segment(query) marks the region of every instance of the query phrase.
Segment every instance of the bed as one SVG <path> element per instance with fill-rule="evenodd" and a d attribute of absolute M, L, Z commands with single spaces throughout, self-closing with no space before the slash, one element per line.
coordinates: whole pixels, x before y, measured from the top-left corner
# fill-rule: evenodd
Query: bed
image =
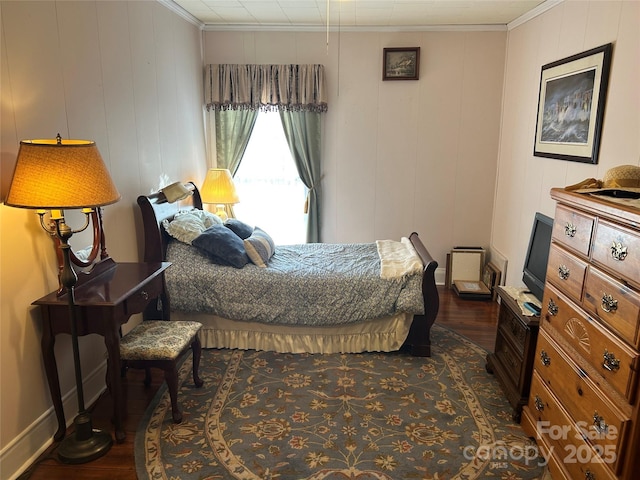
<path fill-rule="evenodd" d="M 371 244 L 305 244 L 294 246 L 277 246 L 266 268 L 260 268 L 250 262 L 246 267 L 212 265 L 201 251 L 167 234 L 167 224 L 183 214 L 202 214 L 202 201 L 197 187 L 190 182 L 183 185 L 193 194 L 181 202 L 169 203 L 162 192 L 139 196 L 137 200 L 142 217 L 144 262 L 167 261 L 173 264 L 165 273 L 165 293 L 145 311 L 145 319 L 160 318 L 175 320 L 195 320 L 204 324 L 200 336 L 204 348 L 233 348 L 276 351 L 283 353 L 355 353 L 365 351 L 384 351 L 407 350 L 415 356 L 431 356 L 430 330 L 436 319 L 439 307 L 439 298 L 434 275 L 438 265 L 415 232 L 400 242 L 379 241 Z M 358 318 L 367 314 L 371 298 L 378 299 L 377 294 L 359 294 L 358 301 L 341 298 L 342 292 L 334 296 L 335 288 L 345 293 L 354 288 L 352 278 L 346 286 L 332 286 L 333 281 L 343 275 L 329 269 L 306 288 L 308 303 L 293 312 L 279 311 L 271 314 L 269 309 L 289 302 L 275 300 L 270 292 L 277 291 L 273 278 L 264 275 L 286 276 L 283 257 L 301 257 L 304 263 L 314 263 L 316 271 L 326 269 L 321 263 L 327 258 L 344 255 L 352 258 L 337 263 L 355 262 L 359 268 L 380 273 L 387 265 L 379 250 L 404 244 L 419 261 L 418 268 L 391 280 L 392 287 L 380 286 L 381 280 L 360 278 L 367 288 L 397 289 L 401 295 L 392 304 L 395 311 L 381 315 L 371 313 L 371 318 Z M 269 293 L 262 292 L 254 302 L 260 312 L 248 315 L 229 307 L 218 307 L 220 299 L 242 295 L 255 296 L 260 281 L 269 281 Z M 355 318 L 323 312 L 328 303 L 343 309 L 348 307 Z M 294 290 L 297 284 L 308 280 L 298 277 L 279 290 Z M 269 323 L 260 318 L 264 315 L 274 317 Z M 323 294 L 319 288 L 334 288 Z M 297 275 L 300 267 L 296 265 L 293 274 Z M 250 275 L 259 275 L 255 282 Z M 237 283 L 224 284 L 228 279 Z M 194 307 L 193 302 L 204 303 Z"/>

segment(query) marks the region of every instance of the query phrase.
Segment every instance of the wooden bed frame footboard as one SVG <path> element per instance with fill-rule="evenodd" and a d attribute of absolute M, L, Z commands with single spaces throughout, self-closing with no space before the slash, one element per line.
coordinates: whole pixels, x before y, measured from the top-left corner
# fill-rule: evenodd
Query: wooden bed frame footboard
<path fill-rule="evenodd" d="M 407 338 L 403 347 L 409 348 L 412 355 L 417 356 L 431 356 L 431 343 L 430 334 L 431 328 L 435 322 L 439 309 L 439 296 L 435 281 L 435 274 L 438 264 L 431 256 L 416 232 L 414 232 L 410 235 L 409 239 L 422 261 L 423 265 L 422 291 L 424 306 L 424 314 L 420 315 L 415 315 Z"/>
<path fill-rule="evenodd" d="M 168 203 L 162 192 L 138 196 L 137 202 L 141 210 L 144 234 L 144 262 L 158 262 L 165 261 L 167 244 L 170 238 L 162 226 L 163 220 L 171 220 L 177 212 L 192 209 L 202 209 L 202 202 L 198 188 L 191 182 L 183 184 L 194 193 L 187 199 L 174 203 Z M 403 345 L 403 349 L 408 349 L 413 356 L 431 356 L 431 349 L 430 330 L 436 319 L 439 308 L 439 296 L 435 281 L 435 274 L 438 264 L 431 256 L 419 237 L 418 233 L 413 232 L 409 239 L 423 263 L 422 293 L 424 305 L 424 314 L 414 316 L 408 337 Z M 145 319 L 158 318 L 169 319 L 170 305 L 170 299 L 164 294 L 161 298 L 161 311 L 153 304 L 144 314 Z"/>

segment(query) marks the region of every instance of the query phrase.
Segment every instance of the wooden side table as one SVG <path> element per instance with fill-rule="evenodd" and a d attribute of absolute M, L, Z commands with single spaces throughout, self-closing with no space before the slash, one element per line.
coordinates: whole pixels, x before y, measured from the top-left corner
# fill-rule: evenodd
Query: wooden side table
<path fill-rule="evenodd" d="M 109 258 L 100 263 L 89 276 L 80 279 L 75 290 L 75 303 L 78 310 L 78 336 L 97 334 L 103 336 L 107 350 L 108 356 L 111 391 L 113 398 L 115 431 L 116 441 L 123 442 L 125 438 L 122 422 L 123 403 L 120 370 L 120 327 L 127 322 L 133 314 L 140 313 L 154 300 L 164 295 L 164 272 L 171 264 L 167 262 L 143 263 L 117 263 Z M 72 333 L 66 293 L 58 297 L 57 292 L 53 292 L 32 303 L 40 307 L 43 323 L 41 346 L 50 391 L 58 422 L 58 429 L 54 436 L 54 440 L 59 441 L 64 438 L 66 427 L 54 349 L 55 335 L 63 333 Z"/>
<path fill-rule="evenodd" d="M 486 370 L 496 376 L 513 409 L 512 419 L 518 423 L 521 417 L 522 407 L 528 403 L 534 359 L 539 326 L 539 317 L 523 315 L 517 302 L 503 287 L 497 287 L 499 296 L 501 301 L 494 353 L 488 353 L 486 360 Z"/>

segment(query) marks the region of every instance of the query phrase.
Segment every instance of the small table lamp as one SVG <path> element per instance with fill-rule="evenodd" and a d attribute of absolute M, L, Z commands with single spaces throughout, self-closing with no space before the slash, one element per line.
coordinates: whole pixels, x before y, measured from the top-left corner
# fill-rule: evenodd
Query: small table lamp
<path fill-rule="evenodd" d="M 224 221 L 228 218 L 227 206 L 240 202 L 234 185 L 230 171 L 227 169 L 209 169 L 206 176 L 200 193 L 203 202 L 217 205 L 215 213 Z"/>
<path fill-rule="evenodd" d="M 60 443 L 58 453 L 60 460 L 66 463 L 84 463 L 104 455 L 112 445 L 111 434 L 93 428 L 90 413 L 85 409 L 77 330 L 77 315 L 74 296 L 74 288 L 77 282 L 77 275 L 70 262 L 70 247 L 68 242 L 72 235 L 87 228 L 93 209 L 119 201 L 120 196 L 94 142 L 83 140 L 62 140 L 58 133 L 57 139 L 21 140 L 14 173 L 5 205 L 14 207 L 36 209 L 43 229 L 59 238 L 63 257 L 63 266 L 60 278 L 68 299 L 78 404 L 78 414 L 74 420 L 75 432 Z M 82 209 L 86 217 L 84 226 L 73 231 L 65 222 L 64 209 Z M 45 224 L 44 218 L 49 210 L 50 224 Z"/>

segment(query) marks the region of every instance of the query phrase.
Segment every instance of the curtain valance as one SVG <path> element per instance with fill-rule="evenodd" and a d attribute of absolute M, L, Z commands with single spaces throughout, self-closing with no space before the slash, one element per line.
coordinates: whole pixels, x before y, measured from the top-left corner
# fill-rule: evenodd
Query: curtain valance
<path fill-rule="evenodd" d="M 207 110 L 264 110 L 303 111 L 323 113 L 327 111 L 326 95 L 324 81 L 324 66 L 319 64 L 300 65 L 211 64 L 206 66 L 205 79 L 205 98 Z"/>

